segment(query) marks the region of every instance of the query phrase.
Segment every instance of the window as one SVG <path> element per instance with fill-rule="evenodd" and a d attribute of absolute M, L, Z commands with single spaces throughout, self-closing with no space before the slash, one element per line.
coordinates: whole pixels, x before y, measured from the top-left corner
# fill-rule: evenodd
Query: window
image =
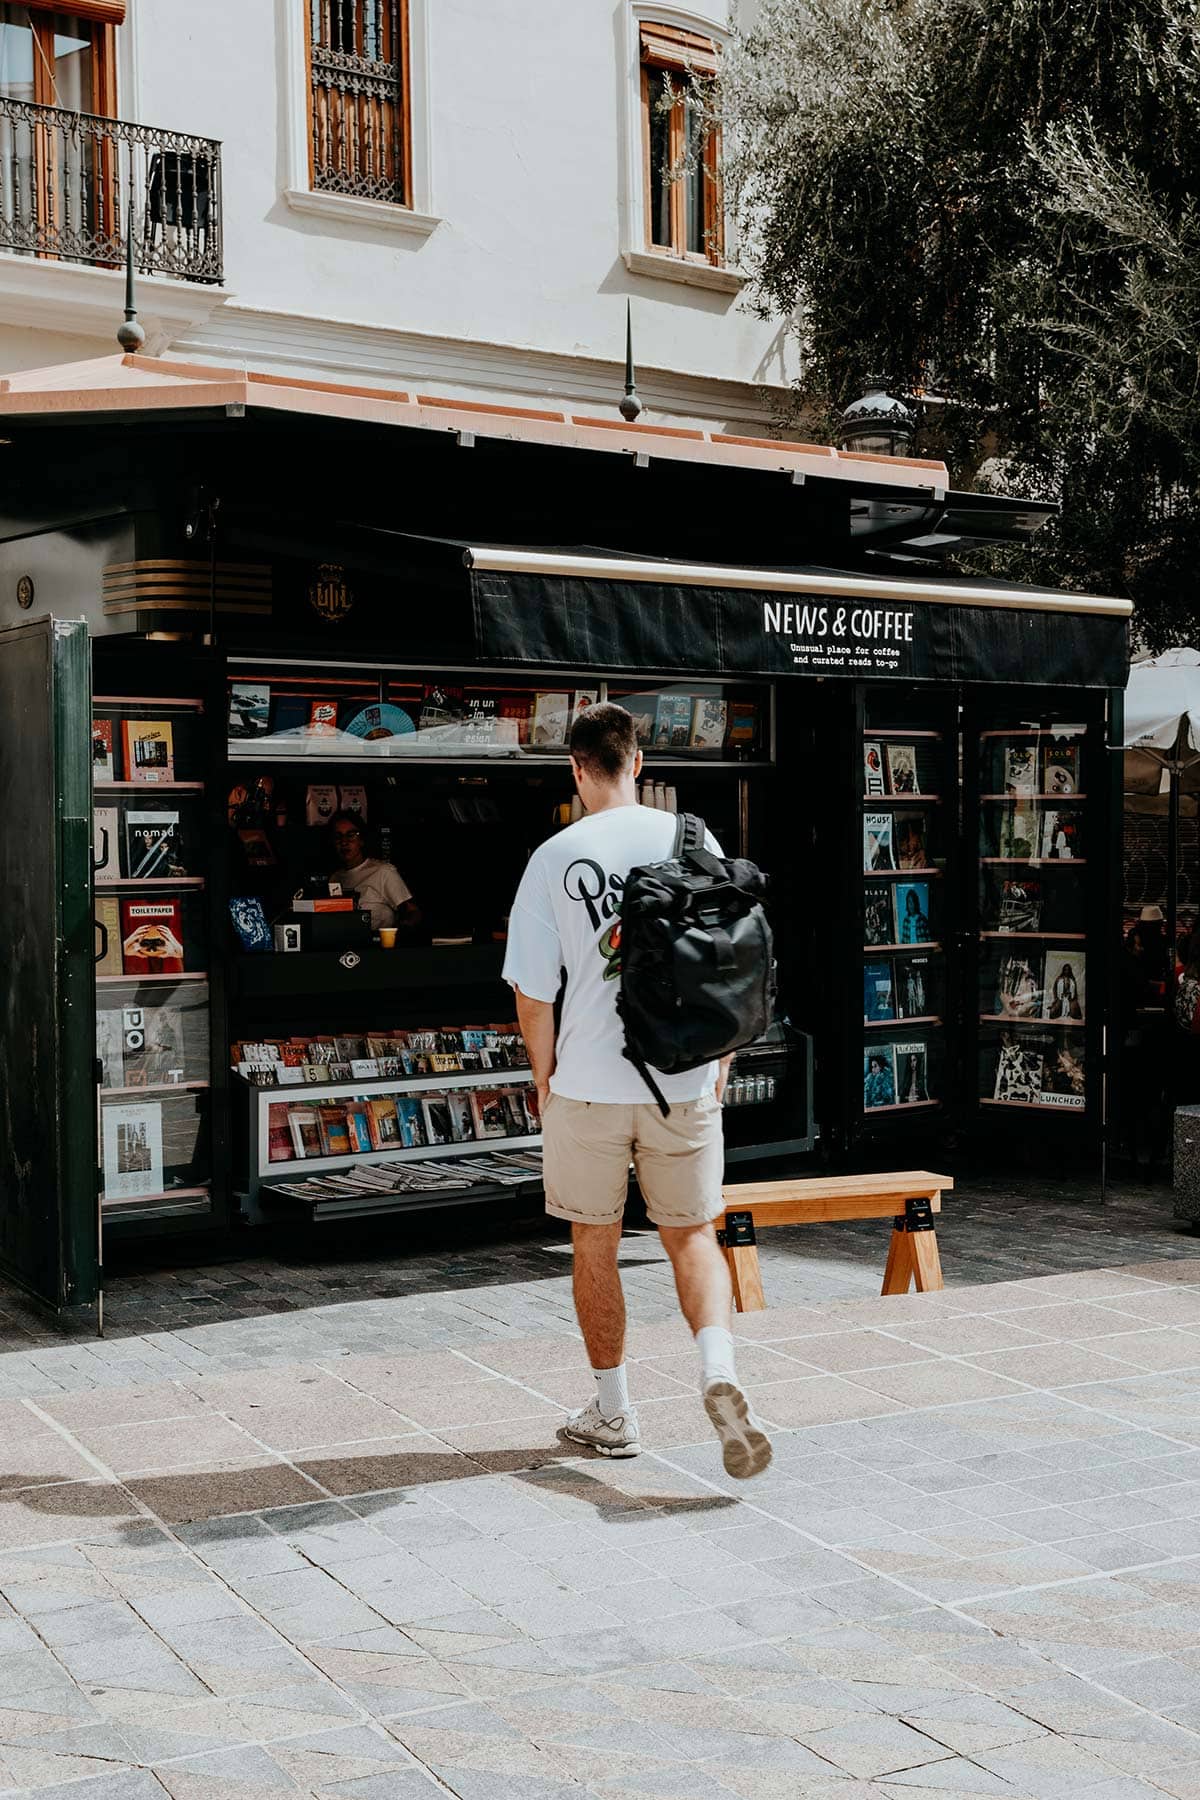
<path fill-rule="evenodd" d="M 0 0 L 0 97 L 81 112 L 112 116 L 115 112 L 114 29 L 125 9 L 111 0 L 98 0 L 63 12 L 40 5 L 13 4 Z"/>
<path fill-rule="evenodd" d="M 406 0 L 309 0 L 309 25 L 311 181 L 313 189 L 404 206 L 410 205 Z"/>
<path fill-rule="evenodd" d="M 644 21 L 640 27 L 647 244 L 650 248 L 719 265 L 723 256 L 723 228 L 719 176 L 719 132 L 705 123 L 696 82 L 717 72 L 717 51 L 712 39 L 678 27 Z"/>

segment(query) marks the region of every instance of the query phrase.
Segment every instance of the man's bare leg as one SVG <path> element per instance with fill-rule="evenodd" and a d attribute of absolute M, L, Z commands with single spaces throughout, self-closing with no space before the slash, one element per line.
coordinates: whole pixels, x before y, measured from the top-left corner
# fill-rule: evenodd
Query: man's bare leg
<path fill-rule="evenodd" d="M 726 1260 L 717 1242 L 713 1223 L 684 1227 L 659 1227 L 660 1237 L 671 1261 L 681 1310 L 697 1341 L 701 1362 L 701 1389 L 706 1410 L 722 1442 L 726 1472 L 740 1479 L 760 1473 L 771 1463 L 771 1445 L 760 1423 L 755 1418 L 736 1374 L 732 1334 L 732 1287 Z"/>
<path fill-rule="evenodd" d="M 595 1400 L 570 1417 L 561 1429 L 564 1436 L 609 1456 L 633 1456 L 641 1451 L 637 1420 L 629 1398 L 624 1357 L 626 1314 L 617 1261 L 622 1225 L 594 1225 L 573 1223 L 573 1292 L 577 1316 L 596 1383 Z"/>

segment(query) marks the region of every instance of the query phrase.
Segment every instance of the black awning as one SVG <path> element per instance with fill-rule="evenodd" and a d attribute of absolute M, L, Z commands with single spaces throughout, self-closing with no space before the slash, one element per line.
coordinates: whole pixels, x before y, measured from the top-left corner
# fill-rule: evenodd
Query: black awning
<path fill-rule="evenodd" d="M 1128 668 L 1128 602 L 975 579 L 948 580 L 935 571 L 730 570 L 630 562 L 617 556 L 569 555 L 477 549 L 467 551 L 477 649 L 481 660 L 629 671 L 640 670 L 961 682 L 994 682 L 1093 687 L 1124 686 Z"/>

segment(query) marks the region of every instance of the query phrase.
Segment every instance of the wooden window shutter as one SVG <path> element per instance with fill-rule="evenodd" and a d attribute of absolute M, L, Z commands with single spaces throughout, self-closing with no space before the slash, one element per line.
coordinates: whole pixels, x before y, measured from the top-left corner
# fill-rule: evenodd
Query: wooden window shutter
<path fill-rule="evenodd" d="M 125 22 L 127 8 L 125 0 L 64 0 L 29 0 L 25 1 L 32 11 L 53 11 L 71 18 L 86 19 L 105 25 L 118 26 Z"/>
<path fill-rule="evenodd" d="M 698 33 L 665 24 L 642 22 L 640 26 L 641 57 L 644 62 L 685 73 L 692 72 L 703 75 L 715 75 L 718 67 L 718 50 L 713 40 Z"/>

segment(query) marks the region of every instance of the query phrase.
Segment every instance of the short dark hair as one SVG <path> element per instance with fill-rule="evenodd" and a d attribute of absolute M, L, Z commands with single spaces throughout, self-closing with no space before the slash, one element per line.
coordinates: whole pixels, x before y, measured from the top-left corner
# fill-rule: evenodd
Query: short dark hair
<path fill-rule="evenodd" d="M 361 815 L 355 811 L 342 809 L 334 813 L 327 822 L 327 827 L 331 835 L 338 824 L 350 824 L 365 838 L 365 822 Z"/>
<path fill-rule="evenodd" d="M 570 731 L 569 748 L 572 756 L 594 779 L 613 782 L 621 777 L 635 756 L 638 746 L 634 719 L 626 709 L 614 703 L 605 702 L 587 707 L 579 713 Z"/>

